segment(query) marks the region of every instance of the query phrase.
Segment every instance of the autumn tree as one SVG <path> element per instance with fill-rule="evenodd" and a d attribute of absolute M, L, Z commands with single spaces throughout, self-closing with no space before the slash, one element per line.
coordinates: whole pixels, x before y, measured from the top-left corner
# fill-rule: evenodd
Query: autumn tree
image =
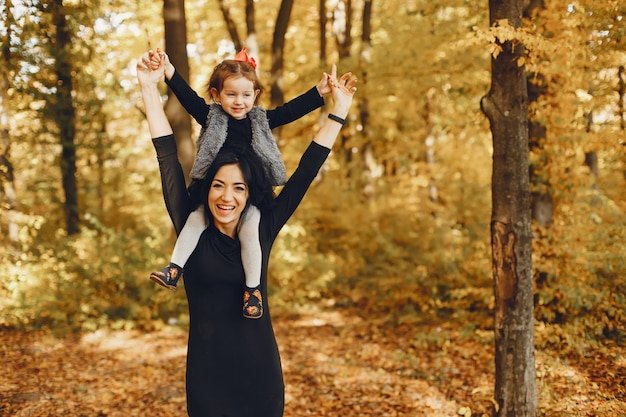
<path fill-rule="evenodd" d="M 4 22 L 5 32 L 1 34 L 0 43 L 0 234 L 8 236 L 10 241 L 17 241 L 17 227 L 13 217 L 13 211 L 15 207 L 15 188 L 13 170 L 10 151 L 11 143 L 11 137 L 9 127 L 10 110 L 9 101 L 9 90 L 11 74 L 10 41 L 13 26 L 12 15 L 12 1 L 8 0 L 3 11 L 0 6 L 0 11 Z"/>
<path fill-rule="evenodd" d="M 340 59 L 350 56 L 350 50 L 352 43 L 351 31 L 352 27 L 352 17 L 353 13 L 352 0 L 339 0 L 337 3 L 333 11 L 333 33 L 337 47 L 338 53 Z"/>
<path fill-rule="evenodd" d="M 320 42 L 319 57 L 320 62 L 324 67 L 326 63 L 327 40 L 326 37 L 326 26 L 328 21 L 327 14 L 326 0 L 320 0 L 319 5 L 319 38 Z"/>
<path fill-rule="evenodd" d="M 52 77 L 48 80 L 51 91 L 55 94 L 47 94 L 46 107 L 46 117 L 57 126 L 61 152 L 59 161 L 62 177 L 62 185 L 64 193 L 64 208 L 67 234 L 72 235 L 78 233 L 79 227 L 78 193 L 76 179 L 76 117 L 73 96 L 73 75 L 76 70 L 73 63 L 72 46 L 74 39 L 73 29 L 70 25 L 70 13 L 61 0 L 50 0 L 52 1 L 39 3 L 44 19 L 43 29 L 46 37 L 45 41 L 49 47 L 49 52 L 53 60 Z"/>
<path fill-rule="evenodd" d="M 531 209 L 532 217 L 541 227 L 546 227 L 551 224 L 553 215 L 553 197 L 554 191 L 550 182 L 549 175 L 545 175 L 547 170 L 546 165 L 549 158 L 545 149 L 546 137 L 547 135 L 545 123 L 539 118 L 530 116 L 529 119 L 529 143 L 530 149 L 540 156 L 530 166 L 531 196 Z M 527 85 L 529 100 L 529 104 L 537 103 L 543 95 L 549 94 L 551 86 L 548 84 L 549 80 L 545 75 L 539 72 L 532 72 L 527 75 Z M 524 16 L 529 19 L 532 19 L 536 13 L 545 7 L 543 0 L 535 0 L 528 3 L 524 10 Z"/>
<path fill-rule="evenodd" d="M 246 37 L 244 42 L 242 39 L 237 28 L 237 24 L 232 16 L 230 8 L 224 0 L 219 0 L 218 2 L 220 10 L 222 14 L 225 25 L 235 49 L 235 50 L 239 51 L 245 46 L 249 55 L 258 57 L 259 53 L 256 32 L 255 9 L 254 0 L 246 0 L 245 5 L 245 15 Z M 260 63 L 257 59 L 257 73 L 260 69 Z"/>
<path fill-rule="evenodd" d="M 281 0 L 281 4 L 276 18 L 272 40 L 271 55 L 270 97 L 272 106 L 277 106 L 284 103 L 283 74 L 284 60 L 285 37 L 289 24 L 290 17 L 294 1 L 292 0 Z"/>
<path fill-rule="evenodd" d="M 163 7 L 163 16 L 165 40 L 165 48 L 172 63 L 180 75 L 189 81 L 189 65 L 187 55 L 187 30 L 184 0 L 164 0 Z M 164 108 L 173 130 L 176 140 L 179 158 L 187 179 L 193 163 L 194 153 L 194 147 L 192 137 L 191 119 L 174 94 L 170 92 Z"/>
<path fill-rule="evenodd" d="M 369 102 L 367 96 L 363 96 L 359 102 L 359 123 L 362 127 L 363 136 L 363 144 L 360 152 L 363 163 L 362 178 L 363 176 L 363 195 L 370 200 L 374 189 L 372 174 L 376 163 L 369 133 L 369 126 L 368 126 L 370 115 Z M 360 58 L 362 61 L 361 67 L 362 69 L 360 84 L 366 88 L 369 81 L 367 68 L 371 65 L 371 59 L 372 39 L 371 41 L 372 29 L 371 22 L 373 10 L 373 0 L 365 0 L 362 15 L 361 46 Z"/>
<path fill-rule="evenodd" d="M 532 417 L 537 415 L 538 406 L 535 376 L 534 347 L 534 323 L 530 194 L 528 167 L 528 97 L 525 70 L 523 63 L 524 46 L 513 38 L 502 42 L 498 40 L 498 52 L 492 60 L 490 91 L 481 101 L 481 106 L 490 123 L 493 141 L 491 237 L 495 303 L 495 397 L 496 403 L 494 415 L 505 417 Z M 490 26 L 507 25 L 517 29 L 522 26 L 523 0 L 489 0 Z"/>
<path fill-rule="evenodd" d="M 256 13 L 254 3 L 256 2 L 253 0 L 246 0 L 245 17 L 246 15 L 246 28 L 247 36 L 245 44 L 250 55 L 255 56 L 259 56 L 259 49 L 257 36 L 256 21 Z M 261 70 L 260 69 L 260 64 L 261 63 L 257 62 L 257 71 Z"/>

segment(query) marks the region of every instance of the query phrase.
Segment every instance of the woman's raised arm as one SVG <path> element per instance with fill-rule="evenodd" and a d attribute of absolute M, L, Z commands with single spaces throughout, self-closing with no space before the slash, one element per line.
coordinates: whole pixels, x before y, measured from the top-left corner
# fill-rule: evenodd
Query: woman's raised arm
<path fill-rule="evenodd" d="M 340 81 L 336 79 L 336 66 L 333 64 L 331 74 L 325 74 L 328 78 L 328 83 L 331 88 L 331 94 L 333 102 L 332 109 L 329 114 L 329 118 L 325 122 L 314 138 L 314 142 L 327 148 L 331 149 L 344 123 L 349 111 L 356 88 L 357 79 L 350 75 L 342 77 Z"/>
<path fill-rule="evenodd" d="M 162 137 L 173 133 L 171 126 L 165 114 L 159 91 L 157 86 L 159 81 L 164 76 L 164 65 L 163 58 L 160 59 L 161 63 L 159 67 L 155 69 L 151 69 L 149 65 L 149 57 L 145 53 L 138 62 L 136 67 L 138 80 L 140 86 L 150 133 L 152 138 Z"/>

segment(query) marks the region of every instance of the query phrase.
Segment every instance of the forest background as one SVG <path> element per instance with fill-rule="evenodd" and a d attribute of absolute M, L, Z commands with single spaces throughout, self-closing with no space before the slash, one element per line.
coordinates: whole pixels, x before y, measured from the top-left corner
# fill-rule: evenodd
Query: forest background
<path fill-rule="evenodd" d="M 319 3 L 294 2 L 286 33 L 281 78 L 275 79 L 272 44 L 279 1 L 255 2 L 257 57 L 266 90 L 261 103 L 269 108 L 275 85 L 287 100 L 314 86 L 334 62 L 341 73 L 350 69 L 360 78 L 355 109 L 329 162 L 274 247 L 270 273 L 272 314 L 277 317 L 314 316 L 327 309 L 361 317 L 383 329 L 413 329 L 408 350 L 450 344 L 452 328 L 459 344 L 472 340 L 489 348 L 493 341 L 493 288 L 489 226 L 491 211 L 491 134 L 479 102 L 489 89 L 491 56 L 498 53 L 494 40 L 507 34 L 489 29 L 487 2 L 454 0 L 350 2 L 348 26 L 335 2 L 327 2 L 327 49 L 321 54 Z M 163 47 L 163 3 L 147 1 L 125 2 L 112 1 L 20 2 L 7 0 L 0 3 L 2 48 L 0 103 L 0 168 L 2 187 L 0 265 L 4 274 L 0 287 L 1 320 L 4 326 L 29 330 L 50 329 L 60 336 L 106 329 L 151 332 L 188 324 L 184 293 L 164 292 L 147 281 L 149 272 L 166 264 L 175 240 L 162 198 L 157 164 L 145 121 L 134 71 L 136 59 L 149 48 Z M 625 339 L 626 234 L 625 49 L 624 4 L 616 1 L 566 3 L 547 0 L 528 15 L 523 36 L 531 97 L 530 170 L 534 212 L 535 341 L 537 350 L 570 362 L 602 354 L 624 369 L 623 350 Z M 241 1 L 185 1 L 190 84 L 199 92 L 215 64 L 236 52 L 223 11 L 245 32 L 246 11 Z M 276 132 L 289 172 L 313 135 L 324 112 L 317 112 Z M 59 14 L 67 24 L 71 48 L 55 49 Z M 362 37 L 362 13 L 366 3 L 372 4 L 369 38 Z M 62 142 L 70 132 L 74 143 Z"/>

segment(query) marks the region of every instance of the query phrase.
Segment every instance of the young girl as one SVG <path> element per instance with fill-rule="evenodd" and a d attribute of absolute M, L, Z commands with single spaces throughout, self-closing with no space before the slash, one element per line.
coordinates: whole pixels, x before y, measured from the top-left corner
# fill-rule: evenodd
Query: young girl
<path fill-rule="evenodd" d="M 256 105 L 262 90 L 256 71 L 256 61 L 247 54 L 245 46 L 232 60 L 225 60 L 214 68 L 207 88 L 214 104 L 207 105 L 175 70 L 167 55 L 159 48 L 155 53 L 149 52 L 152 67 L 157 68 L 164 59 L 166 82 L 186 110 L 202 127 L 197 143 L 197 154 L 190 174 L 192 181 L 188 189 L 198 207 L 189 217 L 177 240 L 169 266 L 151 274 L 150 279 L 171 290 L 175 290 L 178 280 L 183 274 L 185 264 L 195 248 L 201 235 L 207 226 L 203 205 L 197 196 L 198 186 L 218 152 L 230 151 L 240 154 L 251 148 L 263 165 L 267 177 L 274 187 L 286 183 L 286 170 L 274 138 L 271 133 L 271 129 L 291 122 L 324 105 L 323 95 L 331 92 L 326 73 L 318 84 L 306 93 L 278 108 L 267 111 Z M 241 257 L 245 275 L 245 284 L 243 300 L 243 317 L 256 319 L 263 315 L 263 304 L 260 284 L 262 256 L 258 233 L 260 214 L 256 207 L 249 206 L 239 226 L 238 233 L 241 249 Z M 236 202 L 224 201 L 220 208 L 225 214 L 235 208 Z M 344 74 L 342 81 L 347 79 L 351 74 Z"/>

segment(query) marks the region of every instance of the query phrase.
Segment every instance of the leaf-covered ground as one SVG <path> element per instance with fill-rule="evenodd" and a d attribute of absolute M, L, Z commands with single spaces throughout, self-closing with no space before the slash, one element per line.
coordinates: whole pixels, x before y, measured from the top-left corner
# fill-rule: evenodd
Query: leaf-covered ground
<path fill-rule="evenodd" d="M 382 322 L 367 321 L 344 312 L 317 313 L 314 318 L 280 317 L 274 320 L 283 362 L 286 386 L 286 417 L 315 416 L 361 417 L 368 416 L 478 416 L 489 414 L 493 384 L 493 359 L 490 333 L 477 331 L 463 333 L 442 324 L 407 323 L 391 327 Z M 135 332 L 101 332 L 60 339 L 42 332 L 32 333 L 6 329 L 0 330 L 2 369 L 0 376 L 0 416 L 56 416 L 95 417 L 140 416 L 165 417 L 186 415 L 184 375 L 186 348 L 186 333 L 173 327 L 156 333 L 146 334 Z M 537 377 L 540 399 L 540 414 L 544 416 L 626 416 L 626 360 L 623 348 L 607 348 L 602 352 L 574 362 L 553 353 L 537 352 Z"/>

